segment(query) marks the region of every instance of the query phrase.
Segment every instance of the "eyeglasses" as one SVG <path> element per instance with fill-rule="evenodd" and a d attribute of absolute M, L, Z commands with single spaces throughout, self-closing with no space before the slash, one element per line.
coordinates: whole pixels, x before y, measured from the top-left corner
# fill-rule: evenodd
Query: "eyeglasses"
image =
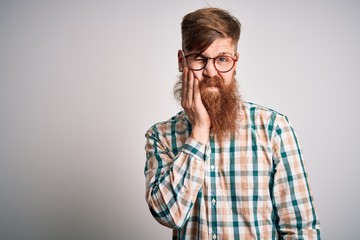
<path fill-rule="evenodd" d="M 230 56 L 222 55 L 220 55 L 214 58 L 207 57 L 202 55 L 198 53 L 192 53 L 194 54 L 184 55 L 185 59 L 186 57 L 187 64 L 189 68 L 190 69 L 194 71 L 199 71 L 205 68 L 207 64 L 209 59 L 212 59 L 215 69 L 219 72 L 224 73 L 228 72 L 234 67 L 235 63 L 238 59 L 234 58 Z"/>

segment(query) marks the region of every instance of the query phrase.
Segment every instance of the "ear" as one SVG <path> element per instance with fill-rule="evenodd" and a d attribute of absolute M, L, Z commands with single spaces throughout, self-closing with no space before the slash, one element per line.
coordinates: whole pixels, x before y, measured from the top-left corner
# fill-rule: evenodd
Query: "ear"
<path fill-rule="evenodd" d="M 235 63 L 234 68 L 236 71 L 238 60 L 239 62 L 240 56 L 240 55 L 238 51 L 235 56 L 237 60 Z"/>
<path fill-rule="evenodd" d="M 183 53 L 183 51 L 182 50 L 178 50 L 178 71 L 181 72 L 182 72 L 185 65 L 184 63 L 185 59 Z"/>

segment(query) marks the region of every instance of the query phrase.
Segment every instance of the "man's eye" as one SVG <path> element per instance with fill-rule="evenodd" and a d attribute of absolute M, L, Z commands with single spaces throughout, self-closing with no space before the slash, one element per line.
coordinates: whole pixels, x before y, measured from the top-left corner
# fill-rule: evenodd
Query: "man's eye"
<path fill-rule="evenodd" d="M 220 56 L 216 58 L 216 61 L 221 62 L 228 62 L 229 61 L 229 57 L 224 56 Z"/>
<path fill-rule="evenodd" d="M 207 60 L 203 58 L 198 57 L 200 58 L 195 58 L 194 61 L 200 62 L 204 62 Z"/>

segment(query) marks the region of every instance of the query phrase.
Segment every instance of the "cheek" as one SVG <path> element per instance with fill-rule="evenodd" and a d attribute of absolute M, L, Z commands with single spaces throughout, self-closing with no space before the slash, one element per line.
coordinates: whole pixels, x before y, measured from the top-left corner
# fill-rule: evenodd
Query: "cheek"
<path fill-rule="evenodd" d="M 193 71 L 194 77 L 198 79 L 200 81 L 204 80 L 203 79 L 202 71 Z"/>
<path fill-rule="evenodd" d="M 231 71 L 227 73 L 221 73 L 220 76 L 223 80 L 225 85 L 227 86 L 232 82 L 233 76 L 233 72 Z"/>

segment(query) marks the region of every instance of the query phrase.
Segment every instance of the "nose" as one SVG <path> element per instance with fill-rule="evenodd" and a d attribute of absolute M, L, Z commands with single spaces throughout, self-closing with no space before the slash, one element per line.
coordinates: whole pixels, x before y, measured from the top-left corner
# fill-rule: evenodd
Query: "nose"
<path fill-rule="evenodd" d="M 217 71 L 214 65 L 213 59 L 209 59 L 204 69 L 203 70 L 203 75 L 204 75 L 208 77 L 213 77 L 217 75 Z"/>

